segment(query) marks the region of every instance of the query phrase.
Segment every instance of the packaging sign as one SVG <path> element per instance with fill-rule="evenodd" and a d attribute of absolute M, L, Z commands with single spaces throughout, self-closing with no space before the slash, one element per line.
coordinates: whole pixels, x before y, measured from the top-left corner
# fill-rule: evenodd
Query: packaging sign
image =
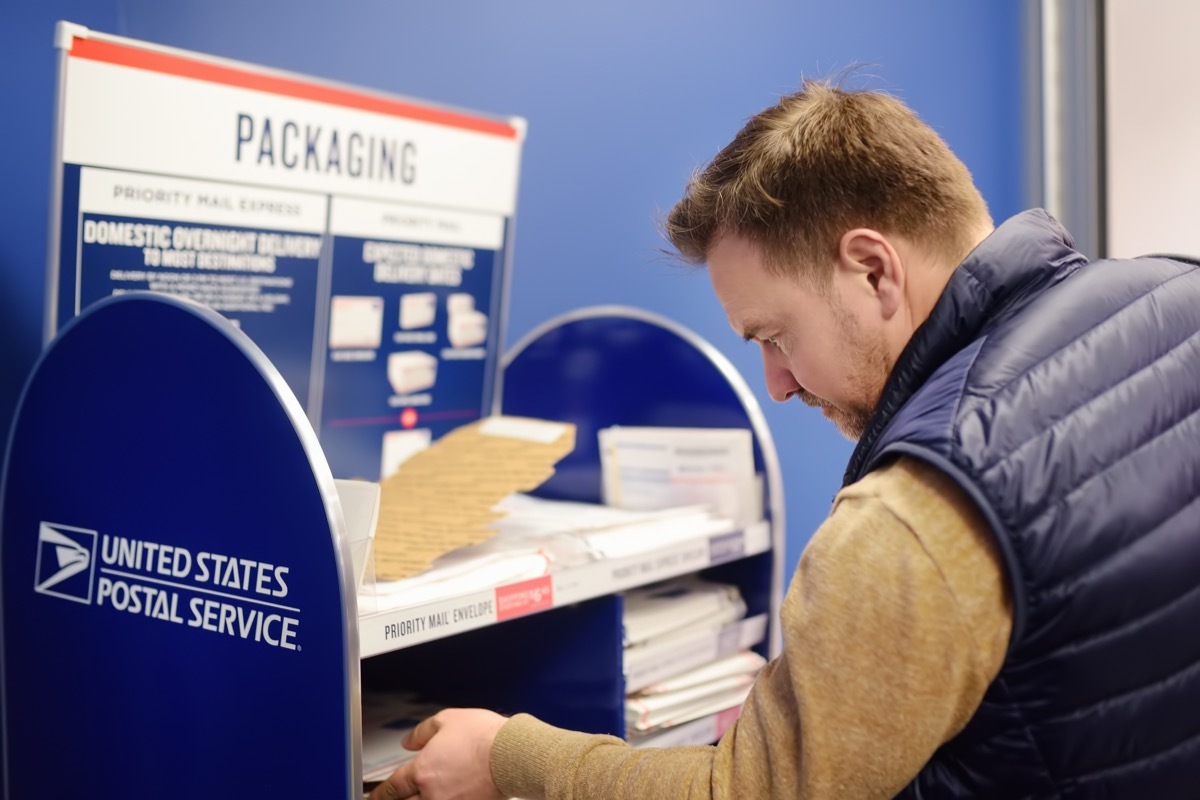
<path fill-rule="evenodd" d="M 317 429 L 335 475 L 373 480 L 388 475 L 409 453 L 491 408 L 496 377 L 509 236 L 515 203 L 524 121 L 492 118 L 92 32 L 62 23 L 57 194 L 61 211 L 51 253 L 47 336 L 92 303 L 107 296 L 148 289 L 193 299 L 218 311 L 246 332 L 276 366 Z"/>

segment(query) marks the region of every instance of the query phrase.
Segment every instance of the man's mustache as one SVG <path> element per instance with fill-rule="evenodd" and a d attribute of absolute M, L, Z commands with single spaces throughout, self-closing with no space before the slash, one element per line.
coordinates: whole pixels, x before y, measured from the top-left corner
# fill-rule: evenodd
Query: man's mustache
<path fill-rule="evenodd" d="M 823 401 L 815 395 L 805 390 L 801 389 L 797 394 L 798 397 L 802 402 L 810 407 L 820 407 L 824 405 Z"/>

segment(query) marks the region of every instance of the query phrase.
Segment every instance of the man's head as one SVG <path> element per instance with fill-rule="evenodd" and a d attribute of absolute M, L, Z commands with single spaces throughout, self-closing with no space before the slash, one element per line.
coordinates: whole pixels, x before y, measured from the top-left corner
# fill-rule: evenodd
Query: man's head
<path fill-rule="evenodd" d="M 667 219 L 665 231 L 680 254 L 691 263 L 707 263 L 714 288 L 736 332 L 762 345 L 768 392 L 779 402 L 794 396 L 822 410 L 850 438 L 860 437 L 893 365 L 916 328 L 925 320 L 954 268 L 993 228 L 987 209 L 966 168 L 935 133 L 899 101 L 882 93 L 845 91 L 825 83 L 807 82 L 801 90 L 755 116 L 692 182 Z"/>

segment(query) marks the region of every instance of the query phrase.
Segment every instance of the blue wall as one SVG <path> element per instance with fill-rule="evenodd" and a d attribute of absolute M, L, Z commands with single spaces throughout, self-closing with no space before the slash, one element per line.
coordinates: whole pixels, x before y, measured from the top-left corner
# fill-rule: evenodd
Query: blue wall
<path fill-rule="evenodd" d="M 0 35 L 7 184 L 0 238 L 0 419 L 6 431 L 17 391 L 35 356 L 40 333 L 53 74 L 52 21 L 63 17 L 101 30 L 484 111 L 525 116 L 530 124 L 522 172 L 508 342 L 550 317 L 587 304 L 614 303 L 640 306 L 676 319 L 718 346 L 739 367 L 761 399 L 780 451 L 788 491 L 789 569 L 829 507 L 850 448 L 817 413 L 797 403 L 777 407 L 766 398 L 756 351 L 731 333 L 703 275 L 679 269 L 665 257 L 653 222 L 677 200 L 691 171 L 716 153 L 750 116 L 807 76 L 822 76 L 855 62 L 866 63 L 871 85 L 899 94 L 945 137 L 971 168 L 997 219 L 1018 211 L 1022 195 L 1019 5 L 1008 0 L 851 0 L 657 0 L 651 3 L 620 0 L 589 4 L 543 0 L 500 3 L 477 0 L 349 0 L 339 4 L 300 0 L 72 0 L 44 0 L 10 9 Z"/>
<path fill-rule="evenodd" d="M 3 190 L 0 194 L 0 453 L 5 452 L 15 401 L 40 349 L 42 336 L 53 104 L 56 79 L 56 51 L 52 47 L 55 20 L 64 18 L 102 30 L 112 30 L 118 24 L 115 3 L 92 0 L 55 0 L 43 3 L 10 3 L 0 19 L 0 172 Z"/>

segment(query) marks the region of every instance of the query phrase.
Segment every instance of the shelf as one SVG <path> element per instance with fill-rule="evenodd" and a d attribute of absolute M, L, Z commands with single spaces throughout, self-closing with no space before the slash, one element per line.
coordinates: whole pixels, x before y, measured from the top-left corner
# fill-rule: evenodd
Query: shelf
<path fill-rule="evenodd" d="M 737 531 L 673 544 L 667 547 L 621 558 L 601 560 L 525 581 L 486 588 L 456 597 L 403 608 L 359 615 L 359 637 L 360 657 L 365 658 L 451 636 L 504 621 L 606 595 L 766 552 L 772 548 L 770 523 L 763 521 Z"/>

